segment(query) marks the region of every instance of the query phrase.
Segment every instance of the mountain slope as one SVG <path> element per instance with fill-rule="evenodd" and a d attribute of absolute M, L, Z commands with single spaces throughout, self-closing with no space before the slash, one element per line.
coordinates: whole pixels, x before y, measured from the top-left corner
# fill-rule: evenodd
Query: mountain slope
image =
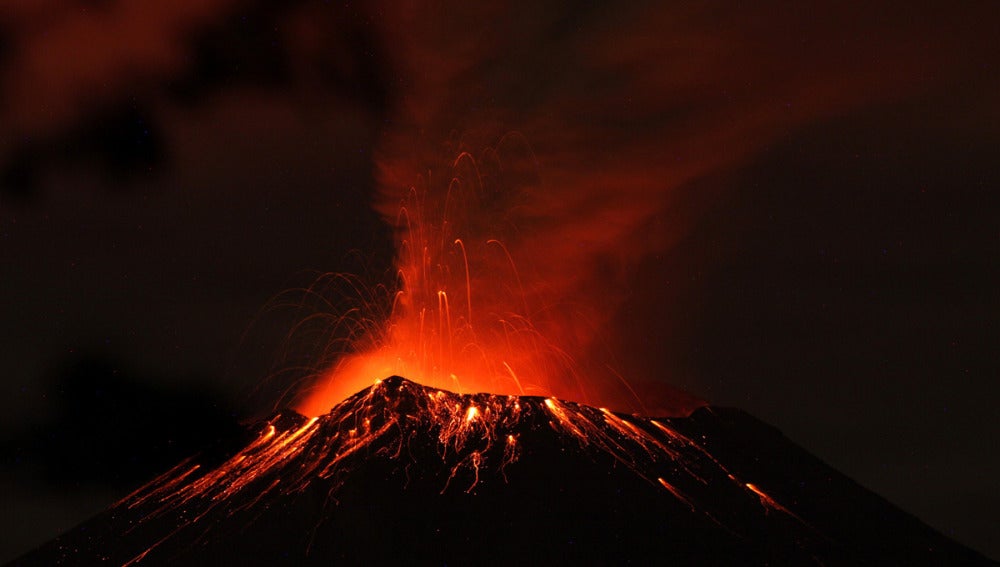
<path fill-rule="evenodd" d="M 990 564 L 986 559 L 947 539 L 820 462 L 772 428 L 735 409 L 702 408 L 686 418 L 645 419 L 549 398 L 452 394 L 392 376 L 345 400 L 325 415 L 310 420 L 291 411 L 277 414 L 226 449 L 185 461 L 97 517 L 18 560 L 13 565 L 100 564 L 134 565 L 239 563 L 256 565 L 405 562 L 456 564 L 544 562 L 714 564 Z"/>

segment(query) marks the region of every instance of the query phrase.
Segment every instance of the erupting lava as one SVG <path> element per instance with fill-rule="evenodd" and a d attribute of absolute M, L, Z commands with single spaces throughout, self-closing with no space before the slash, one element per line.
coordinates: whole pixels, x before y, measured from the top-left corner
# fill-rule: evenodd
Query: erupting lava
<path fill-rule="evenodd" d="M 362 298 L 342 312 L 332 314 L 331 336 L 335 361 L 320 371 L 295 406 L 305 415 L 320 415 L 347 397 L 383 377 L 398 373 L 424 385 L 462 393 L 487 392 L 504 395 L 544 395 L 621 408 L 640 409 L 642 404 L 622 379 L 606 368 L 588 369 L 585 382 L 575 356 L 592 348 L 588 321 L 572 298 L 561 297 L 556 285 L 532 279 L 510 251 L 531 246 L 512 218 L 533 191 L 537 199 L 538 182 L 531 150 L 519 135 L 508 135 L 479 159 L 462 151 L 451 165 L 451 176 L 443 183 L 429 175 L 407 191 L 392 220 L 398 234 L 395 288 L 366 289 L 358 280 L 342 275 L 325 276 L 345 283 Z"/>

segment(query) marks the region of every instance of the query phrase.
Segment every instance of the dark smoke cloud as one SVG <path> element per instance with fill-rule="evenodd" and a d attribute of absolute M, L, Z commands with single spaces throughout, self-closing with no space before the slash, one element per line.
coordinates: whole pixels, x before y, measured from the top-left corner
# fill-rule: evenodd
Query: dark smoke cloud
<path fill-rule="evenodd" d="M 5 123 L 10 130 L 24 134 L 57 130 L 89 109 L 87 105 L 121 97 L 122 91 L 134 88 L 136 80 L 155 80 L 181 73 L 191 57 L 186 37 L 220 17 L 234 2 L 223 1 L 195 3 L 155 2 L 136 4 L 126 2 L 88 3 L 52 1 L 33 3 L 10 3 L 4 10 L 3 23 L 9 34 L 11 46 L 4 70 Z"/>
<path fill-rule="evenodd" d="M 212 103 L 212 97 L 238 89 L 275 92 L 302 91 L 303 102 L 335 94 L 368 107 L 374 113 L 383 112 L 389 103 L 380 47 L 370 28 L 362 27 L 362 14 L 349 8 L 333 8 L 309 2 L 260 0 L 252 2 L 220 0 L 196 3 L 155 2 L 136 5 L 127 2 L 87 3 L 69 2 L 15 3 L 0 16 L 0 132 L 0 194 L 20 201 L 34 196 L 43 176 L 55 168 L 91 167 L 114 183 L 124 178 L 160 176 L 172 157 L 162 138 L 164 113 Z M 333 103 L 334 108 L 350 112 L 352 104 Z"/>

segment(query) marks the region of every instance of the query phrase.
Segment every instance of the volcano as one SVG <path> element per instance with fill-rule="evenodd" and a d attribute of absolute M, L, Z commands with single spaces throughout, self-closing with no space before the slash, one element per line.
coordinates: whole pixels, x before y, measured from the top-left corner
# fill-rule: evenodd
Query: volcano
<path fill-rule="evenodd" d="M 528 563 L 743 565 L 854 565 L 993 564 L 985 558 L 953 542 L 821 462 L 774 429 L 739 410 L 706 406 L 685 417 L 651 418 L 623 414 L 553 398 L 483 394 L 460 395 L 391 376 L 355 394 L 319 417 L 309 418 L 292 411 L 282 411 L 248 429 L 243 437 L 231 439 L 178 465 L 92 519 L 11 563 L 15 565 L 325 565 L 335 563 L 523 564 Z"/>

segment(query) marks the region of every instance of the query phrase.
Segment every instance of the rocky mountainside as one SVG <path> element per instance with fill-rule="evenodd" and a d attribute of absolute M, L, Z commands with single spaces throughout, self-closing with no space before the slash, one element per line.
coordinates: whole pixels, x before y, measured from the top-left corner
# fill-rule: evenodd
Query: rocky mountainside
<path fill-rule="evenodd" d="M 94 518 L 10 564 L 15 565 L 323 565 L 341 562 L 364 564 L 395 562 L 443 564 L 542 563 L 736 565 L 878 565 L 993 564 L 984 557 L 951 541 L 819 461 L 771 427 L 736 409 L 703 408 L 684 418 L 650 418 L 626 415 L 552 398 L 456 394 L 392 377 L 360 392 L 315 419 L 283 411 L 215 450 L 186 460 Z"/>

